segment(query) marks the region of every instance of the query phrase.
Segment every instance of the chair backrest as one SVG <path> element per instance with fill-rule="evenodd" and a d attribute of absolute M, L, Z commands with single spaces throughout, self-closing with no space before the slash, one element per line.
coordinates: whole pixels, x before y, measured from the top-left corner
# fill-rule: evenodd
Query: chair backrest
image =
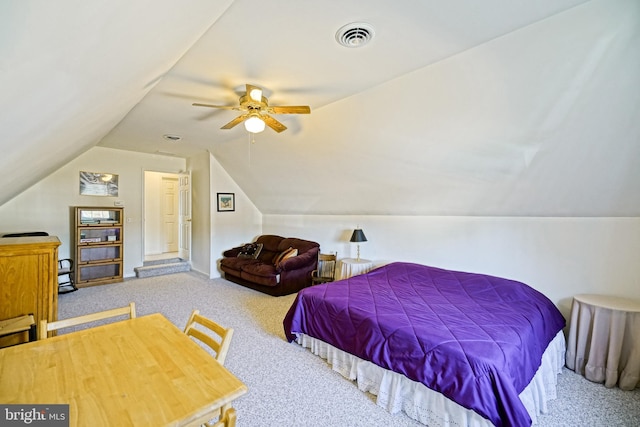
<path fill-rule="evenodd" d="M 48 335 L 48 332 L 60 329 L 87 323 L 99 320 L 120 316 L 127 315 L 131 319 L 136 317 L 135 307 L 135 303 L 131 302 L 128 306 L 89 314 L 80 316 L 51 322 L 47 322 L 46 320 L 41 320 L 38 330 L 38 339 L 46 339 Z"/>
<path fill-rule="evenodd" d="M 337 254 L 324 254 L 320 253 L 318 256 L 318 266 L 317 271 L 320 278 L 333 280 L 335 276 L 335 272 L 337 261 Z"/>
<path fill-rule="evenodd" d="M 210 319 L 199 314 L 199 310 L 193 310 L 184 330 L 184 333 L 197 339 L 211 348 L 216 354 L 215 358 L 220 364 L 224 364 L 225 360 L 233 333 L 233 328 L 225 328 Z M 197 328 L 198 324 L 216 334 L 212 336 L 206 333 L 202 330 Z"/>
<path fill-rule="evenodd" d="M 36 231 L 38 232 L 29 232 L 11 233 L 5 234 L 0 237 L 6 238 L 13 237 L 27 237 L 48 236 L 50 235 L 46 232 Z"/>
<path fill-rule="evenodd" d="M 59 275 L 66 274 L 73 272 L 74 263 L 72 259 L 66 258 L 62 259 L 59 259 L 58 262 L 59 267 L 58 272 Z"/>
<path fill-rule="evenodd" d="M 0 320 L 0 336 L 10 335 L 22 332 L 29 332 L 28 337 L 30 342 L 36 340 L 36 327 L 35 329 L 36 322 L 32 314 L 28 314 L 12 318 Z"/>

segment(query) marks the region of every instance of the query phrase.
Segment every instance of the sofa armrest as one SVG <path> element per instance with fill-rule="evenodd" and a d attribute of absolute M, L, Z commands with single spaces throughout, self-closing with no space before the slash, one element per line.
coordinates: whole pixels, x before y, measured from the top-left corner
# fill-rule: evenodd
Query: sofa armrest
<path fill-rule="evenodd" d="M 240 247 L 236 247 L 231 249 L 229 249 L 223 252 L 223 256 L 226 257 L 237 257 L 240 251 L 243 247 L 241 245 Z"/>
<path fill-rule="evenodd" d="M 304 253 L 287 259 L 281 262 L 277 267 L 277 272 L 286 271 L 291 271 L 300 269 L 306 267 L 313 266 L 317 261 L 318 254 L 319 248 L 314 248 Z"/>

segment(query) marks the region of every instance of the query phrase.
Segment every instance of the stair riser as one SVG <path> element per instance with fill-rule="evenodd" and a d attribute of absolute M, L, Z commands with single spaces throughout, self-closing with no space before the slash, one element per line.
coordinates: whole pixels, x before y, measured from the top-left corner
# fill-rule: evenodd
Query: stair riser
<path fill-rule="evenodd" d="M 138 278 L 151 277 L 190 271 L 190 265 L 187 263 L 175 263 L 177 264 L 152 267 L 148 266 L 134 269 Z"/>

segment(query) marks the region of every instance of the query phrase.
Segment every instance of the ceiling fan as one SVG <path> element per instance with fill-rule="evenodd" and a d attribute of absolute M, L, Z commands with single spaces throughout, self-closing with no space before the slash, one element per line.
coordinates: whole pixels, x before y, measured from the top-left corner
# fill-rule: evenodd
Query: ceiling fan
<path fill-rule="evenodd" d="M 225 125 L 220 129 L 231 129 L 240 123 L 244 122 L 246 130 L 252 133 L 258 133 L 263 131 L 266 125 L 279 133 L 287 129 L 282 123 L 270 116 L 270 114 L 310 114 L 310 106 L 269 106 L 267 98 L 262 95 L 262 89 L 256 86 L 246 84 L 246 93 L 239 98 L 239 106 L 225 106 L 197 103 L 193 103 L 192 106 L 197 106 L 242 111 L 243 113 Z"/>

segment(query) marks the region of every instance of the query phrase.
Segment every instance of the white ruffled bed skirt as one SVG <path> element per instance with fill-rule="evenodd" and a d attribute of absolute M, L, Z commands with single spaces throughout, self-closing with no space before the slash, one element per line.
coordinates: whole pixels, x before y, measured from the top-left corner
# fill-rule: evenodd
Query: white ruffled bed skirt
<path fill-rule="evenodd" d="M 443 395 L 428 388 L 422 384 L 411 380 L 403 375 L 380 367 L 334 347 L 322 341 L 303 334 L 297 334 L 296 342 L 326 360 L 336 372 L 351 380 L 355 380 L 360 390 L 377 396 L 376 403 L 391 413 L 404 412 L 410 417 L 426 425 L 455 426 L 492 426 L 491 422 L 476 413 L 457 404 Z M 531 417 L 533 424 L 537 424 L 537 415 L 548 412 L 547 401 L 556 398 L 557 375 L 561 372 L 565 362 L 565 351 L 566 347 L 564 335 L 561 330 L 548 346 L 543 355 L 541 365 L 533 379 L 521 394 L 520 398 Z"/>

